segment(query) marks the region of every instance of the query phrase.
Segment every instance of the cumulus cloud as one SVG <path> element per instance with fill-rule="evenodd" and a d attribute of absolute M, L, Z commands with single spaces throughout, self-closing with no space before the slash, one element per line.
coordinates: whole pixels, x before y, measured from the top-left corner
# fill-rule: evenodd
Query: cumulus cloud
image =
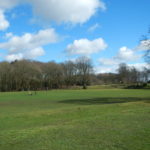
<path fill-rule="evenodd" d="M 101 58 L 98 60 L 101 65 L 109 66 L 112 65 L 117 65 L 121 63 L 133 61 L 135 61 L 141 58 L 143 56 L 141 55 L 135 54 L 137 53 L 133 50 L 126 47 L 121 47 L 116 55 L 111 58 Z"/>
<path fill-rule="evenodd" d="M 6 49 L 10 51 L 8 52 L 15 53 L 13 52 L 23 51 L 27 49 L 33 49 L 42 45 L 47 45 L 45 44 L 53 43 L 57 41 L 57 34 L 56 34 L 54 29 L 47 29 L 45 30 L 41 30 L 36 34 L 26 33 L 22 36 L 13 36 L 8 42 L 4 43 L 0 43 L 0 48 L 2 49 Z"/>
<path fill-rule="evenodd" d="M 147 67 L 148 66 L 144 63 L 135 63 L 136 61 L 142 57 L 142 56 L 137 54 L 136 51 L 133 50 L 126 47 L 121 47 L 116 55 L 111 58 L 102 58 L 98 59 L 98 61 L 100 65 L 101 66 L 96 67 L 96 69 L 95 69 L 97 73 L 108 73 L 110 72 L 115 73 L 117 70 L 119 64 L 122 63 L 126 63 L 130 66 L 128 67 L 134 67 L 139 70 L 142 70 L 143 67 Z M 130 64 L 131 62 L 133 63 L 134 61 L 134 64 Z"/>
<path fill-rule="evenodd" d="M 96 66 L 94 69 L 95 73 L 98 73 L 96 74 L 101 73 L 117 73 L 118 67 L 118 65 L 114 65 L 110 66 Z M 129 68 L 135 67 L 138 71 L 143 71 L 144 68 L 149 68 L 148 64 L 144 63 L 136 63 L 132 64 L 127 64 Z"/>
<path fill-rule="evenodd" d="M 43 18 L 50 21 L 54 21 L 60 23 L 64 22 L 66 23 L 70 23 L 74 24 L 79 23 L 84 23 L 90 19 L 96 12 L 99 9 L 105 10 L 106 8 L 104 3 L 100 0 L 58 0 L 16 0 L 0 0 L 0 9 L 7 10 L 5 9 L 10 9 L 21 3 L 28 3 L 32 5 L 34 14 Z"/>
<path fill-rule="evenodd" d="M 14 7 L 22 1 L 20 0 L 0 0 L 0 30 L 3 31 L 7 29 L 10 25 L 9 21 L 5 19 L 7 18 L 5 16 L 4 13 L 9 9 L 10 9 Z"/>
<path fill-rule="evenodd" d="M 140 43 L 136 49 L 139 50 L 146 50 L 150 49 L 150 39 L 146 40 L 144 40 L 140 42 Z"/>
<path fill-rule="evenodd" d="M 12 8 L 18 4 L 19 2 L 20 1 L 21 3 L 21 0 L 4 0 L 0 0 L 0 9 L 4 9 L 3 10 Z"/>
<path fill-rule="evenodd" d="M 5 30 L 8 28 L 10 24 L 9 23 L 6 19 L 4 15 L 3 9 L 2 11 L 0 8 L 0 30 L 4 31 Z"/>
<path fill-rule="evenodd" d="M 129 67 L 135 67 L 137 70 L 142 71 L 143 71 L 144 68 L 149 68 L 149 65 L 146 63 L 136 63 L 134 64 L 128 64 Z"/>
<path fill-rule="evenodd" d="M 21 53 L 17 53 L 19 54 L 11 54 L 7 55 L 5 59 L 8 61 L 10 61 L 10 62 L 15 60 L 19 60 L 23 59 L 23 54 Z"/>
<path fill-rule="evenodd" d="M 91 40 L 91 41 L 87 39 L 85 39 L 75 40 L 73 43 L 68 45 L 66 49 L 67 54 L 72 55 L 89 55 L 94 53 L 98 53 L 98 52 L 107 48 L 107 44 L 105 42 L 102 38 L 97 38 L 99 39 Z"/>
<path fill-rule="evenodd" d="M 98 59 L 98 61 L 100 65 L 100 66 L 95 67 L 95 72 L 98 73 L 116 73 L 116 71 L 118 67 L 119 63 L 121 63 L 119 60 L 115 59 L 115 57 L 111 58 L 102 58 Z"/>
<path fill-rule="evenodd" d="M 100 64 L 108 66 L 113 65 L 118 65 L 119 63 L 119 61 L 113 58 L 100 58 L 98 61 Z"/>
<path fill-rule="evenodd" d="M 142 56 L 136 55 L 134 51 L 126 47 L 121 47 L 118 54 L 117 54 L 116 58 L 120 60 L 129 61 L 133 61 L 138 59 Z"/>
<path fill-rule="evenodd" d="M 103 73 L 116 73 L 117 68 L 116 64 L 115 66 L 96 66 L 94 69 L 94 70 L 96 74 Z"/>
<path fill-rule="evenodd" d="M 1 43 L 0 44 L 0 49 L 2 49 L 7 50 L 9 54 L 6 58 L 8 60 L 22 59 L 24 58 L 31 59 L 35 58 L 44 54 L 44 50 L 43 50 L 42 46 L 52 43 L 56 42 L 58 40 L 58 36 L 53 28 L 48 29 L 42 30 L 41 30 L 37 33 L 36 34 L 26 33 L 24 35 L 20 36 L 12 36 L 7 42 Z"/>
<path fill-rule="evenodd" d="M 6 30 L 9 26 L 10 23 L 9 22 L 4 15 L 5 12 L 9 9 L 11 9 L 20 4 L 28 3 L 32 5 L 33 11 L 35 15 L 36 16 L 40 18 L 47 19 L 45 20 L 61 23 L 68 23 L 75 24 L 79 23 L 81 24 L 86 22 L 96 13 L 98 9 L 104 10 L 106 9 L 105 4 L 102 0 L 60 0 L 36 0 L 0 0 L 0 30 Z"/>
<path fill-rule="evenodd" d="M 30 51 L 25 53 L 24 55 L 26 58 L 33 59 L 40 56 L 44 55 L 45 53 L 44 49 L 42 47 L 38 47 L 36 48 L 35 48 L 31 50 Z"/>
<path fill-rule="evenodd" d="M 28 2 L 32 3 L 34 12 L 37 15 L 49 20 L 51 20 L 59 23 L 63 22 L 68 23 L 72 23 L 74 24 L 79 23 L 83 23 L 90 19 L 96 12 L 98 8 L 105 9 L 105 5 L 102 1 L 98 0 L 61 0 L 31 0 Z"/>
<path fill-rule="evenodd" d="M 43 48 L 41 47 L 37 47 L 39 48 L 32 49 L 21 53 L 9 54 L 5 57 L 6 60 L 10 62 L 16 60 L 28 59 L 32 59 L 36 58 L 45 54 L 45 52 Z"/>
<path fill-rule="evenodd" d="M 141 58 L 143 56 L 138 54 L 137 55 L 136 51 L 133 50 L 126 47 L 121 47 L 116 55 L 111 58 L 102 58 L 98 59 L 98 61 L 101 65 L 108 66 L 117 65 L 121 63 L 124 63 L 133 62 Z"/>

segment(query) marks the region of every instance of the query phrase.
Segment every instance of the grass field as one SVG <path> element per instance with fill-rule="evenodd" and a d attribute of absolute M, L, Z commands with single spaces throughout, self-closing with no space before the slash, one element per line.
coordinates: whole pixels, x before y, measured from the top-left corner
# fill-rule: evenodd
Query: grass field
<path fill-rule="evenodd" d="M 15 93 L 0 93 L 0 150 L 150 150 L 150 90 L 135 90 L 113 89 L 91 89 L 87 90 L 54 90 L 46 92 L 39 92 L 35 95 L 30 96 L 25 92 Z"/>

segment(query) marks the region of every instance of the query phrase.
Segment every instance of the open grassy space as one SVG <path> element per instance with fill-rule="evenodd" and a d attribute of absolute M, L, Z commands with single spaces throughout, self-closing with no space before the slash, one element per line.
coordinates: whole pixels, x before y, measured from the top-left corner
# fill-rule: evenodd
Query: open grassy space
<path fill-rule="evenodd" d="M 150 90 L 135 90 L 113 89 L 90 89 L 88 90 L 55 90 L 44 92 L 37 92 L 37 95 L 29 95 L 25 92 L 0 93 L 0 150 L 150 150 Z"/>

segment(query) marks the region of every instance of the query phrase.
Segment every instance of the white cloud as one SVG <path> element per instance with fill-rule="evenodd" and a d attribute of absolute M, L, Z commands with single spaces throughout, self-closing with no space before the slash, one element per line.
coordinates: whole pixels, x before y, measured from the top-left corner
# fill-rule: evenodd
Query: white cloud
<path fill-rule="evenodd" d="M 111 66 L 97 66 L 93 69 L 96 71 L 94 72 L 98 74 L 99 73 L 117 73 L 117 70 L 119 66 L 117 65 L 113 65 Z M 133 64 L 127 64 L 130 68 L 134 67 L 139 71 L 143 71 L 144 68 L 149 68 L 148 64 L 144 63 L 137 63 Z"/>
<path fill-rule="evenodd" d="M 116 73 L 117 69 L 118 66 L 116 65 L 112 66 L 96 66 L 94 69 L 94 70 L 96 74 L 101 73 Z"/>
<path fill-rule="evenodd" d="M 19 54 L 11 54 L 7 55 L 5 59 L 8 61 L 10 61 L 10 62 L 15 60 L 19 60 L 23 59 L 23 54 L 21 53 L 17 53 Z"/>
<path fill-rule="evenodd" d="M 0 9 L 4 9 L 3 10 L 12 8 L 17 5 L 19 1 L 21 2 L 21 0 L 4 0 L 0 0 Z"/>
<path fill-rule="evenodd" d="M 141 41 L 139 45 L 136 49 L 139 50 L 146 50 L 150 49 L 150 39 L 146 40 Z"/>
<path fill-rule="evenodd" d="M 39 16 L 48 20 L 53 21 L 60 23 L 64 22 L 66 23 L 70 23 L 74 24 L 79 23 L 83 23 L 89 20 L 96 12 L 98 8 L 105 9 L 105 4 L 100 0 L 29 0 L 27 1 L 33 5 L 33 7 L 34 13 Z"/>
<path fill-rule="evenodd" d="M 98 59 L 99 65 L 95 70 L 96 70 L 96 73 L 108 73 L 110 72 L 115 73 L 117 70 L 119 64 L 121 63 L 125 63 L 130 67 L 134 67 L 139 70 L 141 71 L 143 67 L 148 67 L 147 64 L 143 63 L 135 63 L 137 60 L 141 58 L 141 55 L 139 55 L 136 53 L 137 52 L 126 47 L 121 47 L 119 50 L 119 51 L 116 55 L 111 58 L 102 58 Z M 132 62 L 134 64 L 129 64 Z"/>
<path fill-rule="evenodd" d="M 38 48 L 33 49 L 29 51 L 24 54 L 26 58 L 33 59 L 40 56 L 44 55 L 45 53 L 44 49 L 42 47 L 38 47 Z"/>
<path fill-rule="evenodd" d="M 45 54 L 45 52 L 43 48 L 42 47 L 38 47 L 38 48 L 33 49 L 20 53 L 12 54 L 8 54 L 5 58 L 6 60 L 10 62 L 16 60 L 28 59 L 32 59 L 36 58 Z"/>
<path fill-rule="evenodd" d="M 6 20 L 6 18 L 4 14 L 7 10 L 12 8 L 16 6 L 18 3 L 19 5 L 19 1 L 20 3 L 23 1 L 19 0 L 0 0 L 0 30 L 4 31 L 5 30 L 10 26 L 10 24 L 8 20 Z"/>
<path fill-rule="evenodd" d="M 98 61 L 100 64 L 108 66 L 113 65 L 118 65 L 119 64 L 118 60 L 116 60 L 113 58 L 100 58 Z"/>
<path fill-rule="evenodd" d="M 137 70 L 142 71 L 143 71 L 144 68 L 149 68 L 149 65 L 146 63 L 136 63 L 134 64 L 128 64 L 129 67 L 135 67 Z"/>
<path fill-rule="evenodd" d="M 101 26 L 97 23 L 95 24 L 88 29 L 88 32 L 92 32 L 96 30 L 96 29 L 100 27 Z"/>
<path fill-rule="evenodd" d="M 27 3 L 31 4 L 35 15 L 37 17 L 45 19 L 49 21 L 53 21 L 59 23 L 68 23 L 75 24 L 79 23 L 81 24 L 87 22 L 97 11 L 99 9 L 105 10 L 106 8 L 104 3 L 100 0 L 56 0 L 0 0 L 0 30 L 6 30 L 9 26 L 9 21 L 5 18 L 4 14 L 7 10 L 11 9 L 20 4 Z"/>
<path fill-rule="evenodd" d="M 126 47 L 121 47 L 118 54 L 117 54 L 116 58 L 120 60 L 127 61 L 133 61 L 139 59 L 141 56 L 135 54 L 135 52 L 133 50 L 129 49 Z"/>
<path fill-rule="evenodd" d="M 8 28 L 10 24 L 9 23 L 6 19 L 4 15 L 3 9 L 2 11 L 0 8 L 0 30 L 4 31 L 5 30 Z"/>
<path fill-rule="evenodd" d="M 0 30 L 3 31 L 7 29 L 10 25 L 9 21 L 7 20 L 6 19 L 5 14 L 4 16 L 5 11 L 12 8 L 17 5 L 20 0 L 0 0 Z"/>
<path fill-rule="evenodd" d="M 44 55 L 44 51 L 42 47 L 43 46 L 52 43 L 56 42 L 58 39 L 58 35 L 56 34 L 54 29 L 50 28 L 50 29 L 41 30 L 37 33 L 36 34 L 26 33 L 24 35 L 20 36 L 12 36 L 7 42 L 1 43 L 0 44 L 0 49 L 2 49 L 7 50 L 9 54 L 6 58 L 8 60 L 27 58 L 28 59 L 32 59 L 42 55 Z"/>
<path fill-rule="evenodd" d="M 2 49 L 6 49 L 10 51 L 8 52 L 15 53 L 13 52 L 23 51 L 27 49 L 33 49 L 42 45 L 47 45 L 45 44 L 53 43 L 57 41 L 57 34 L 56 34 L 54 29 L 47 29 L 45 30 L 41 30 L 36 34 L 25 33 L 23 36 L 13 36 L 8 42 L 4 43 L 0 43 L 0 48 Z"/>
<path fill-rule="evenodd" d="M 12 36 L 13 38 L 13 33 L 11 32 L 7 33 L 6 33 L 4 38 L 7 39 L 11 38 Z"/>
<path fill-rule="evenodd" d="M 5 15 L 4 14 L 7 10 L 11 9 L 21 3 L 27 1 L 25 0 L 0 0 L 0 30 L 2 30 L 2 31 L 7 29 L 10 25 L 9 21 L 7 20 L 6 19 Z"/>
<path fill-rule="evenodd" d="M 122 47 L 118 50 L 120 51 L 116 54 L 116 56 L 111 57 L 113 58 L 101 58 L 97 61 L 102 65 L 108 66 L 117 65 L 121 63 L 126 63 L 130 61 L 135 61 L 141 58 L 142 56 L 143 55 L 139 55 L 135 53 L 135 51 L 130 49 L 126 47 Z"/>
<path fill-rule="evenodd" d="M 102 38 L 99 38 L 91 41 L 87 39 L 84 39 L 76 40 L 71 44 L 68 45 L 66 51 L 69 55 L 89 55 L 94 53 L 98 53 L 98 52 L 107 48 L 107 44 L 105 42 Z"/>

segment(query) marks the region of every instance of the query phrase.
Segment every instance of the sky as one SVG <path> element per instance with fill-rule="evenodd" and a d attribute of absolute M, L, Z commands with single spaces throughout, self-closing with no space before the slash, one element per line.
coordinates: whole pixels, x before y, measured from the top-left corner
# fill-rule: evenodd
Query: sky
<path fill-rule="evenodd" d="M 54 61 L 59 63 L 69 60 L 74 60 L 79 57 L 85 56 L 91 58 L 95 70 L 97 73 L 116 72 L 119 63 L 126 63 L 130 66 L 134 66 L 139 69 L 146 67 L 146 63 L 144 61 L 143 56 L 145 49 L 142 42 L 140 42 L 142 36 L 147 34 L 150 23 L 149 17 L 150 15 L 150 0 L 123 0 L 125 1 L 117 0 L 0 0 L 0 61 L 6 61 L 10 62 L 15 60 L 28 59 L 45 62 Z"/>

